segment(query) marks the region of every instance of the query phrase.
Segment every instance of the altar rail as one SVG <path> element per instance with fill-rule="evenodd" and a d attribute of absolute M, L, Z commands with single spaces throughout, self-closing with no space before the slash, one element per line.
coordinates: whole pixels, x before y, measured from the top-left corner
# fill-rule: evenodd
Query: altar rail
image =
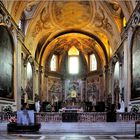
<path fill-rule="evenodd" d="M 107 113 L 105 112 L 84 112 L 82 113 L 78 113 L 78 122 L 106 122 L 107 118 Z M 56 112 L 41 112 L 39 113 L 35 113 L 36 115 L 36 121 L 40 123 L 41 122 L 62 122 L 62 113 Z M 116 121 L 118 122 L 133 121 L 140 120 L 140 113 L 135 114 L 131 113 L 117 113 L 116 116 Z M 5 122 L 9 122 L 9 119 L 14 116 L 16 116 L 16 111 L 15 113 L 7 114 L 9 113 L 0 112 L 0 123 Z"/>

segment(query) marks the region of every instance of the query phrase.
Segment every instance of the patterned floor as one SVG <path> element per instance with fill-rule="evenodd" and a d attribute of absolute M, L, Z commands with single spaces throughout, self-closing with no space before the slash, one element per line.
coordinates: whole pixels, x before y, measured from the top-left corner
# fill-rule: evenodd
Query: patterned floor
<path fill-rule="evenodd" d="M 133 136 L 135 135 L 84 135 L 74 134 L 64 135 L 66 134 L 62 135 L 47 135 L 41 134 L 43 135 L 31 134 L 2 134 L 1 136 L 0 134 L 0 139 L 5 140 L 30 140 L 28 139 L 33 140 L 135 140 L 137 139 Z"/>

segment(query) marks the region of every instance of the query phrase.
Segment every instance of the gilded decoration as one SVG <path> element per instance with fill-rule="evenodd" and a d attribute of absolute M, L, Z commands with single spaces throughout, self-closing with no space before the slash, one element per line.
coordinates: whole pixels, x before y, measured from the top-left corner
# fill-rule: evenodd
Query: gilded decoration
<path fill-rule="evenodd" d="M 58 1 L 54 1 L 52 4 L 52 8 L 50 12 L 52 12 L 52 20 L 56 26 L 57 25 L 58 25 L 63 28 L 80 28 L 87 25 L 91 20 L 92 18 L 93 10 L 92 5 L 90 1 Z"/>
<path fill-rule="evenodd" d="M 113 16 L 114 19 L 120 33 L 122 30 L 122 10 L 119 4 L 115 2 L 113 3 L 105 2 L 108 7 L 110 11 Z"/>
<path fill-rule="evenodd" d="M 65 37 L 61 37 L 61 39 L 59 38 L 55 43 L 52 48 L 54 48 L 55 52 L 55 53 L 59 54 L 63 54 L 61 53 L 70 50 L 68 49 L 74 46 L 80 51 L 85 54 L 91 53 L 95 47 L 97 43 L 97 42 L 92 39 L 89 38 L 85 36 L 85 37 L 80 36 L 76 38 L 71 36 L 63 36 Z"/>
<path fill-rule="evenodd" d="M 95 15 L 94 22 L 95 20 L 95 25 L 96 27 L 101 28 L 101 27 L 106 30 L 106 31 L 110 33 L 111 37 L 113 34 L 113 29 L 111 24 L 109 22 L 107 17 L 106 19 L 104 12 L 102 8 L 99 8 L 100 12 L 97 12 Z"/>
<path fill-rule="evenodd" d="M 48 12 L 48 7 L 44 7 L 46 8 L 43 8 L 42 12 L 40 13 L 40 17 L 38 21 L 36 23 L 35 28 L 32 33 L 32 37 L 36 38 L 35 37 L 39 34 L 38 33 L 43 31 L 43 29 L 48 30 L 52 29 L 51 28 L 51 23 L 49 22 L 50 20 L 50 16 Z"/>
<path fill-rule="evenodd" d="M 21 2 L 23 1 L 18 1 L 15 6 L 14 13 L 14 18 L 17 14 L 17 12 L 23 3 Z"/>
<path fill-rule="evenodd" d="M 45 64 L 45 61 L 49 58 L 50 54 L 49 53 L 61 55 L 65 54 L 71 47 L 75 46 L 78 51 L 84 55 L 87 55 L 94 52 L 98 52 L 97 53 L 100 57 L 104 64 L 105 62 L 105 56 L 102 48 L 98 43 L 97 41 L 93 39 L 88 36 L 78 33 L 68 33 L 70 34 L 62 35 L 60 36 L 55 39 L 51 42 L 50 43 L 46 48 L 43 55 L 42 60 L 42 66 L 44 62 Z"/>
<path fill-rule="evenodd" d="M 35 28 L 32 33 L 32 37 L 35 38 L 39 32 L 41 32 L 43 29 L 43 23 L 39 20 L 38 20 L 35 26 Z"/>

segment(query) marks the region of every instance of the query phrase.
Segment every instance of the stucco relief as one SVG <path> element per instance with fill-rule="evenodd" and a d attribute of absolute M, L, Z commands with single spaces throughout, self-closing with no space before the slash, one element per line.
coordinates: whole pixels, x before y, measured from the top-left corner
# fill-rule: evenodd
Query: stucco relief
<path fill-rule="evenodd" d="M 6 25 L 7 25 L 10 29 L 12 24 L 11 21 L 11 17 L 9 15 L 2 12 L 0 14 L 0 23 L 2 23 Z"/>
<path fill-rule="evenodd" d="M 48 12 L 48 7 L 44 7 L 46 8 L 43 8 L 42 12 L 41 12 L 39 20 L 37 21 L 34 29 L 32 33 L 32 37 L 34 37 L 35 38 L 39 33 L 43 31 L 43 29 L 48 30 L 46 31 L 50 31 L 50 29 L 52 29 L 51 23 L 49 22 L 50 20 L 50 16 Z"/>
<path fill-rule="evenodd" d="M 110 33 L 110 35 L 113 35 L 113 28 L 111 24 L 110 25 L 109 21 L 107 17 L 105 17 L 105 14 L 102 8 L 99 8 L 99 12 L 96 12 L 95 15 L 94 19 L 95 25 L 96 27 L 105 29 L 106 31 Z"/>
<path fill-rule="evenodd" d="M 23 1 L 19 1 L 15 4 L 14 15 L 16 18 L 17 12 L 23 3 L 21 2 Z"/>
<path fill-rule="evenodd" d="M 0 14 L 0 23 L 4 22 L 3 21 L 3 16 L 4 15 Z"/>
<path fill-rule="evenodd" d="M 90 1 L 59 1 L 55 2 L 55 0 L 52 4 L 52 10 L 51 8 L 52 16 L 52 20 L 56 26 L 57 25 L 58 25 L 63 28 L 69 28 L 73 27 L 74 28 L 78 28 L 76 27 L 80 28 L 87 25 L 91 20 L 92 19 L 93 9 Z"/>
<path fill-rule="evenodd" d="M 129 14 L 131 15 L 131 14 L 133 10 L 131 5 L 131 1 L 124 1 L 125 4 L 127 8 Z"/>

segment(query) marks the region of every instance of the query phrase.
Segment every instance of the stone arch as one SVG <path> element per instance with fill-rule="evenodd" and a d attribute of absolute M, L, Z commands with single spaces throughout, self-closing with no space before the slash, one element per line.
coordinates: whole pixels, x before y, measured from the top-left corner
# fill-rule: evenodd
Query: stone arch
<path fill-rule="evenodd" d="M 88 32 L 83 31 L 79 30 L 68 30 L 70 31 L 66 31 L 56 34 L 58 35 L 55 35 L 50 39 L 46 42 L 45 43 L 41 52 L 40 53 L 40 60 L 39 61 L 40 65 L 43 65 L 43 56 L 46 48 L 53 40 L 62 35 L 68 34 L 71 33 L 79 33 L 87 36 L 97 41 L 97 42 L 101 47 L 104 54 L 103 53 L 105 60 L 105 65 L 108 64 L 109 59 L 106 49 L 104 45 L 98 37 Z"/>

